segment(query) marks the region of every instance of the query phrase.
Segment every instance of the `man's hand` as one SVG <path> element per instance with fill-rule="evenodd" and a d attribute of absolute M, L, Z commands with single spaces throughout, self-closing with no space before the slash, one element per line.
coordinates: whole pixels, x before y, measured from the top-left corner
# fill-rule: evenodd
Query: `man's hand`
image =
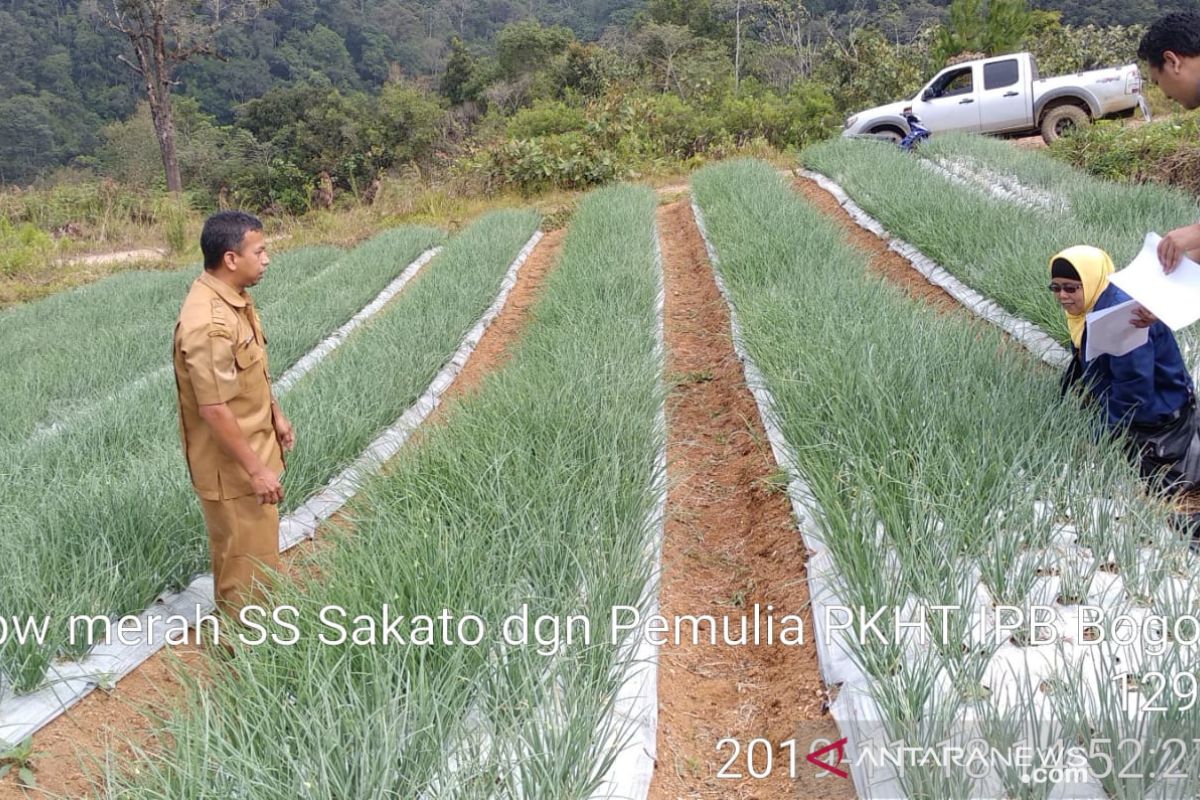
<path fill-rule="evenodd" d="M 251 476 L 252 486 L 260 504 L 276 505 L 284 500 L 284 489 L 279 479 L 279 475 L 266 467 Z"/>
<path fill-rule="evenodd" d="M 295 447 L 295 437 L 294 430 L 290 422 L 276 404 L 273 411 L 273 424 L 277 440 L 284 452 L 289 452 Z"/>
<path fill-rule="evenodd" d="M 283 500 L 283 489 L 279 480 L 280 475 L 268 469 L 253 450 L 226 403 L 199 406 L 199 415 L 212 429 L 220 446 L 226 454 L 235 459 L 250 478 L 252 487 L 261 504 L 277 504 Z"/>
<path fill-rule="evenodd" d="M 1143 328 L 1148 327 L 1158 321 L 1158 318 L 1148 310 L 1140 305 L 1134 312 L 1134 319 L 1130 322 L 1134 327 Z"/>
<path fill-rule="evenodd" d="M 1157 252 L 1165 273 L 1169 274 L 1177 268 L 1182 258 L 1190 251 L 1200 249 L 1200 224 L 1193 224 L 1172 230 L 1160 242 Z"/>

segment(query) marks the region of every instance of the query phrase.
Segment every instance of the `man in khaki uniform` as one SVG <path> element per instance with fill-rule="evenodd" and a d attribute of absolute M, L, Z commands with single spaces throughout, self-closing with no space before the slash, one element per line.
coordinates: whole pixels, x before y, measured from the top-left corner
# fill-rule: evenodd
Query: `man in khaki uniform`
<path fill-rule="evenodd" d="M 184 300 L 174 334 L 173 359 L 177 386 L 181 436 L 193 486 L 200 499 L 208 531 L 217 606 L 235 618 L 243 606 L 260 597 L 267 570 L 278 569 L 278 505 L 284 497 L 280 478 L 284 465 L 283 453 L 294 446 L 293 430 L 272 395 L 263 332 L 252 298 L 245 290 L 259 282 L 269 263 L 260 220 L 243 212 L 220 212 L 207 219 L 200 239 L 206 265 Z"/>

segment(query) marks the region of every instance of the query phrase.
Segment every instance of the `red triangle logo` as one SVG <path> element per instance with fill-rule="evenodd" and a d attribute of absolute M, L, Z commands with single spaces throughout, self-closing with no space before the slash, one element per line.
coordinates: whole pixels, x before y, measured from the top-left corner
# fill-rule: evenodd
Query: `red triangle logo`
<path fill-rule="evenodd" d="M 819 767 L 835 774 L 842 778 L 849 778 L 849 773 L 833 765 L 841 763 L 845 756 L 844 747 L 848 740 L 844 737 L 822 748 L 807 755 L 807 761 Z M 836 757 L 831 764 L 821 759 L 821 756 L 836 749 Z"/>

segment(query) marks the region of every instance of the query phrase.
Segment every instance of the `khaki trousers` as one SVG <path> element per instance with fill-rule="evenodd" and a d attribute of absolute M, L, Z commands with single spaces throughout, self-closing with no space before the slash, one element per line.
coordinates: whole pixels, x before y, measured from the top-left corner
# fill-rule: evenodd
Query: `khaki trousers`
<path fill-rule="evenodd" d="M 216 501 L 200 499 L 208 533 L 214 579 L 215 600 L 219 609 L 236 619 L 243 606 L 262 599 L 269 580 L 268 572 L 279 568 L 279 514 L 277 505 L 260 505 L 255 495 Z"/>

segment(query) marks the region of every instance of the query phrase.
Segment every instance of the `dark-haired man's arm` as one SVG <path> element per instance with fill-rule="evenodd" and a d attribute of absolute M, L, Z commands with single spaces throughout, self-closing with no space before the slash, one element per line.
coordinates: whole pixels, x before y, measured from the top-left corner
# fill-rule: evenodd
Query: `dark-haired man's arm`
<path fill-rule="evenodd" d="M 1200 262 L 1200 222 L 1173 230 L 1161 240 L 1157 252 L 1165 273 L 1169 274 L 1175 270 L 1185 255 L 1191 260 Z M 1134 311 L 1133 326 L 1145 329 L 1159 319 L 1142 306 Z"/>
<path fill-rule="evenodd" d="M 1163 267 L 1165 273 L 1169 274 L 1175 270 L 1184 256 L 1196 260 L 1200 253 L 1200 222 L 1175 229 L 1162 238 L 1158 247 L 1158 256 Z"/>

